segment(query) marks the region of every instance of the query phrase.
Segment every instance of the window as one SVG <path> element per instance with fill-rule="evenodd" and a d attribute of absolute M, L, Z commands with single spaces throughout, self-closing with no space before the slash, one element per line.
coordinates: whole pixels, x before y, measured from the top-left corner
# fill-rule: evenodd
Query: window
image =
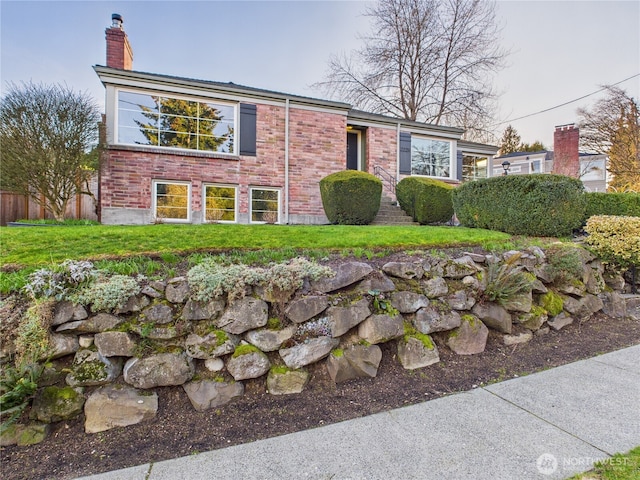
<path fill-rule="evenodd" d="M 447 141 L 442 141 L 419 137 L 412 136 L 411 141 L 411 175 L 422 175 L 448 178 L 450 176 L 451 150 L 451 143 Z"/>
<path fill-rule="evenodd" d="M 533 160 L 531 163 L 531 168 L 530 166 L 531 172 L 532 173 L 541 173 L 541 161 L 539 160 Z"/>
<path fill-rule="evenodd" d="M 251 197 L 250 200 L 251 213 L 250 214 L 251 222 L 260 223 L 279 223 L 279 211 L 280 191 L 275 189 L 252 188 L 250 192 Z"/>
<path fill-rule="evenodd" d="M 153 185 L 153 211 L 155 218 L 160 221 L 179 222 L 189 222 L 191 219 L 190 204 L 191 186 L 189 183 L 175 182 L 170 183 L 166 182 L 156 181 Z"/>
<path fill-rule="evenodd" d="M 236 106 L 232 104 L 209 102 L 123 91 L 118 91 L 118 121 L 117 142 L 125 144 L 146 145 L 227 153 L 234 153 L 234 139 L 236 112 Z"/>
<path fill-rule="evenodd" d="M 462 174 L 462 181 L 468 181 L 483 178 L 487 178 L 488 172 L 488 158 L 486 157 L 466 154 L 468 155 L 463 155 Z"/>
<path fill-rule="evenodd" d="M 237 187 L 231 186 L 205 185 L 204 190 L 205 221 L 210 222 L 236 222 L 237 202 Z"/>

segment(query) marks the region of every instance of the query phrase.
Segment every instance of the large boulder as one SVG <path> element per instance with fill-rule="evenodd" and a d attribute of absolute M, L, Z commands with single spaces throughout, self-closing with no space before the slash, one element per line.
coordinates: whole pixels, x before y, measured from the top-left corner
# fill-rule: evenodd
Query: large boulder
<path fill-rule="evenodd" d="M 141 322 L 145 322 L 157 324 L 165 324 L 169 323 L 173 320 L 174 314 L 173 310 L 170 306 L 166 304 L 160 303 L 151 306 L 142 311 L 138 318 Z"/>
<path fill-rule="evenodd" d="M 336 270 L 336 275 L 333 277 L 328 277 L 320 279 L 311 283 L 311 289 L 322 293 L 326 293 L 341 289 L 357 282 L 367 276 L 373 269 L 370 265 L 360 262 L 350 262 L 340 265 Z"/>
<path fill-rule="evenodd" d="M 268 304 L 262 300 L 251 297 L 245 297 L 230 304 L 217 321 L 217 325 L 226 332 L 238 335 L 243 333 L 249 330 L 262 327 L 266 325 L 268 320 Z"/>
<path fill-rule="evenodd" d="M 448 286 L 444 278 L 440 277 L 435 277 L 428 280 L 424 283 L 424 294 L 430 299 L 442 297 L 448 293 Z"/>
<path fill-rule="evenodd" d="M 187 321 L 208 320 L 217 317 L 224 309 L 224 301 L 217 299 L 207 302 L 200 302 L 189 299 L 184 306 L 182 312 L 182 318 Z"/>
<path fill-rule="evenodd" d="M 251 330 L 245 334 L 245 340 L 253 345 L 254 345 L 264 352 L 269 352 L 278 350 L 282 345 L 283 343 L 292 338 L 296 331 L 296 326 L 291 325 L 279 330 L 274 330 L 266 328 Z"/>
<path fill-rule="evenodd" d="M 123 385 L 109 384 L 98 389 L 90 395 L 85 404 L 85 433 L 96 433 L 114 428 L 132 425 L 151 419 L 156 415 L 158 407 L 158 398 L 156 393 L 145 392 Z"/>
<path fill-rule="evenodd" d="M 328 300 L 326 296 L 308 296 L 291 301 L 285 309 L 285 315 L 291 320 L 296 323 L 301 323 L 306 321 L 323 312 L 329 305 Z"/>
<path fill-rule="evenodd" d="M 446 304 L 447 303 L 451 309 L 458 310 L 462 311 L 469 310 L 475 305 L 476 299 L 465 290 L 459 290 L 445 297 Z M 470 278 L 469 276 L 464 278 Z"/>
<path fill-rule="evenodd" d="M 408 291 L 399 291 L 391 294 L 391 305 L 401 313 L 413 313 L 420 309 L 429 305 L 429 299 L 424 295 Z"/>
<path fill-rule="evenodd" d="M 361 377 L 375 377 L 382 357 L 382 350 L 376 345 L 354 345 L 344 350 L 338 350 L 331 353 L 327 360 L 327 369 L 330 376 L 334 382 L 338 383 Z"/>
<path fill-rule="evenodd" d="M 378 314 L 370 316 L 358 326 L 358 336 L 369 343 L 374 344 L 383 343 L 393 339 L 398 338 L 404 334 L 404 327 L 403 320 L 401 315 L 390 316 L 385 314 Z"/>
<path fill-rule="evenodd" d="M 422 308 L 417 311 L 413 320 L 413 324 L 417 331 L 424 334 L 450 330 L 460 326 L 461 320 L 460 314 L 456 311 L 445 312 L 441 312 L 433 306 Z"/>
<path fill-rule="evenodd" d="M 233 382 L 231 383 L 208 380 L 202 380 L 186 383 L 182 386 L 195 410 L 201 412 L 227 404 L 233 400 L 240 397 L 244 394 L 244 385 L 240 382 Z"/>
<path fill-rule="evenodd" d="M 63 324 L 56 329 L 56 333 L 97 333 L 114 329 L 119 325 L 124 322 L 124 318 L 114 315 L 106 313 L 100 313 L 85 320 L 79 320 L 66 323 Z"/>
<path fill-rule="evenodd" d="M 195 371 L 192 359 L 185 354 L 167 353 L 161 353 L 142 358 L 132 358 L 127 361 L 123 369 L 124 379 L 127 383 L 137 388 L 147 389 L 162 386 L 181 385 L 193 378 Z"/>
<path fill-rule="evenodd" d="M 66 376 L 66 383 L 72 387 L 79 386 L 97 386 L 106 384 L 112 382 L 119 376 L 122 371 L 122 358 L 118 357 L 108 358 L 103 356 L 98 352 L 86 349 L 82 349 L 77 352 L 70 368 L 71 372 Z"/>
<path fill-rule="evenodd" d="M 464 355 L 468 355 L 482 353 L 485 349 L 488 336 L 488 328 L 476 317 L 472 315 L 464 315 L 460 326 L 454 330 L 448 335 L 447 342 L 448 347 L 457 354 Z"/>
<path fill-rule="evenodd" d="M 68 355 L 76 353 L 80 349 L 78 336 L 52 333 L 49 338 L 51 349 L 49 354 L 51 359 L 56 359 Z"/>
<path fill-rule="evenodd" d="M 96 334 L 93 340 L 100 354 L 105 357 L 109 357 L 120 356 L 129 357 L 133 356 L 137 348 L 137 344 L 134 336 L 128 333 L 112 331 L 113 332 L 105 332 Z"/>
<path fill-rule="evenodd" d="M 253 349 L 238 355 L 235 354 L 227 361 L 226 366 L 227 370 L 233 377 L 236 381 L 261 377 L 268 372 L 271 365 L 267 356 L 262 352 L 256 349 L 252 350 L 256 347 L 250 347 Z"/>
<path fill-rule="evenodd" d="M 330 307 L 327 311 L 327 316 L 332 336 L 335 338 L 343 335 L 352 328 L 356 326 L 368 317 L 370 314 L 369 304 L 367 298 L 363 298 L 351 305 L 344 307 Z"/>
<path fill-rule="evenodd" d="M 79 415 L 82 411 L 85 399 L 81 388 L 49 386 L 39 390 L 34 398 L 31 410 L 31 417 L 43 423 L 49 423 L 72 419 Z"/>
<path fill-rule="evenodd" d="M 512 318 L 508 311 L 502 306 L 492 303 L 486 303 L 484 304 L 476 304 L 472 310 L 473 314 L 480 318 L 485 325 L 502 333 L 510 334 L 512 330 Z"/>
<path fill-rule="evenodd" d="M 400 362 L 405 369 L 414 369 L 421 368 L 440 362 L 438 349 L 428 335 L 414 336 L 408 335 L 398 341 L 398 357 Z"/>
<path fill-rule="evenodd" d="M 267 377 L 267 391 L 273 395 L 283 395 L 301 393 L 309 381 L 310 375 L 307 371 L 301 370 L 293 370 L 272 368 Z"/>
<path fill-rule="evenodd" d="M 568 313 L 580 318 L 588 318 L 595 313 L 603 309 L 604 306 L 602 300 L 597 296 L 590 294 L 585 294 L 584 297 L 577 299 L 571 296 L 563 296 L 563 307 Z"/>
<path fill-rule="evenodd" d="M 175 304 L 179 304 L 184 303 L 187 298 L 189 294 L 190 289 L 187 280 L 183 277 L 176 277 L 168 281 L 165 289 L 165 293 L 166 299 L 170 302 Z"/>
<path fill-rule="evenodd" d="M 457 279 L 461 279 L 467 276 L 472 275 L 478 272 L 479 268 L 470 256 L 467 255 L 447 262 L 445 266 L 443 276 L 446 278 Z"/>
<path fill-rule="evenodd" d="M 392 276 L 405 279 L 418 279 L 422 278 L 424 271 L 422 266 L 416 263 L 408 262 L 389 262 L 382 266 L 382 270 L 386 273 Z"/>
<path fill-rule="evenodd" d="M 230 334 L 222 330 L 214 330 L 202 336 L 194 333 L 188 335 L 185 341 L 185 348 L 186 354 L 190 357 L 200 359 L 210 359 L 222 356 L 233 352 L 240 341 L 240 337 L 236 335 Z"/>
<path fill-rule="evenodd" d="M 288 368 L 293 369 L 298 369 L 302 367 L 318 361 L 327 356 L 339 344 L 339 340 L 331 337 L 323 336 L 311 339 L 301 344 L 296 345 L 292 347 L 279 350 L 279 353 Z"/>

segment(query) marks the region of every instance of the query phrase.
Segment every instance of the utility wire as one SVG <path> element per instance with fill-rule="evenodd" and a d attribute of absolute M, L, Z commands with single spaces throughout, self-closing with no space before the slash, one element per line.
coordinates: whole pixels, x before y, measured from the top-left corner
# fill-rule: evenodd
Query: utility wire
<path fill-rule="evenodd" d="M 558 105 L 536 112 L 515 118 L 509 119 L 495 124 L 492 126 L 496 126 L 530 117 L 544 113 L 576 102 L 601 92 L 605 90 L 609 87 L 618 85 L 636 77 L 640 76 L 640 73 L 639 73 L 620 81 L 613 84 L 608 85 L 598 90 L 580 97 Z"/>

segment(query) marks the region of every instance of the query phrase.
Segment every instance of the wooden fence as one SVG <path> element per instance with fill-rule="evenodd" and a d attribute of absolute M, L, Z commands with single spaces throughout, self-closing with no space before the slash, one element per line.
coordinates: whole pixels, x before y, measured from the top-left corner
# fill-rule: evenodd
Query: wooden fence
<path fill-rule="evenodd" d="M 6 226 L 8 222 L 11 222 L 23 219 L 53 219 L 53 216 L 42 206 L 29 197 L 5 191 L 0 191 L 0 226 Z M 94 198 L 88 195 L 75 196 L 69 203 L 65 215 L 66 218 L 84 219 L 91 220 L 98 220 Z M 89 189 L 97 199 L 98 188 L 97 174 L 89 183 Z"/>

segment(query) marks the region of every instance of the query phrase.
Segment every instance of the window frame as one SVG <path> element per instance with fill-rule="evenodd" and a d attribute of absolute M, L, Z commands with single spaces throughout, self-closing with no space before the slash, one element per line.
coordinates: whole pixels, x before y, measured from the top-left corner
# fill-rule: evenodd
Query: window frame
<path fill-rule="evenodd" d="M 202 183 L 202 203 L 203 217 L 202 219 L 203 223 L 225 223 L 229 224 L 238 223 L 238 213 L 239 215 L 238 206 L 239 205 L 238 198 L 238 185 L 228 184 L 206 183 Z M 230 188 L 234 190 L 234 220 L 207 220 L 207 208 L 206 204 L 207 196 L 207 187 L 222 188 Z"/>
<path fill-rule="evenodd" d="M 192 223 L 192 203 L 191 199 L 192 191 L 192 186 L 191 182 L 185 181 L 154 179 L 152 182 L 152 212 L 154 220 L 164 223 Z M 158 204 L 157 200 L 158 196 L 157 186 L 162 184 L 163 185 L 187 185 L 187 219 L 159 217 L 157 213 Z"/>
<path fill-rule="evenodd" d="M 195 95 L 175 94 L 171 92 L 150 90 L 142 88 L 121 88 L 119 87 L 115 89 L 114 128 L 114 144 L 142 148 L 152 148 L 165 150 L 171 152 L 175 151 L 184 152 L 195 152 L 207 154 L 231 156 L 236 157 L 240 155 L 239 151 L 240 143 L 240 102 L 200 96 Z M 222 106 L 233 108 L 233 153 L 217 151 L 186 148 L 174 146 L 168 146 L 156 144 L 141 144 L 121 141 L 120 136 L 120 107 L 119 109 L 120 95 L 122 92 L 127 93 L 174 99 L 207 104 L 218 104 Z M 201 136 L 196 133 L 195 137 Z M 163 112 L 159 112 L 160 117 Z M 188 134 L 193 135 L 190 131 Z"/>
<path fill-rule="evenodd" d="M 273 191 L 277 193 L 277 220 L 273 224 L 280 224 L 281 220 L 281 205 L 282 189 L 275 187 L 269 187 L 253 186 L 249 188 L 249 223 L 256 224 L 267 224 L 267 221 L 253 221 L 253 192 L 258 190 L 267 191 Z"/>
<path fill-rule="evenodd" d="M 460 172 L 461 176 L 463 182 L 472 181 L 480 179 L 488 178 L 490 173 L 490 167 L 489 169 L 490 160 L 490 156 L 484 154 L 462 153 L 462 171 Z M 473 158 L 473 176 L 470 178 L 465 178 L 465 163 L 464 165 L 465 158 Z M 478 162 L 483 160 L 487 162 L 483 170 L 485 171 L 485 176 L 478 176 L 477 173 L 479 169 L 478 166 Z"/>
<path fill-rule="evenodd" d="M 456 158 L 457 152 L 455 148 L 455 141 L 443 138 L 437 138 L 432 136 L 419 134 L 420 133 L 406 132 L 410 134 L 411 141 L 410 158 L 410 165 L 411 171 L 410 176 L 439 179 L 448 180 L 455 179 L 456 163 Z M 440 142 L 448 145 L 449 149 L 448 156 L 448 163 L 447 167 L 448 171 L 448 176 L 422 174 L 418 173 L 414 173 L 414 140 L 425 140 L 435 142 Z"/>

